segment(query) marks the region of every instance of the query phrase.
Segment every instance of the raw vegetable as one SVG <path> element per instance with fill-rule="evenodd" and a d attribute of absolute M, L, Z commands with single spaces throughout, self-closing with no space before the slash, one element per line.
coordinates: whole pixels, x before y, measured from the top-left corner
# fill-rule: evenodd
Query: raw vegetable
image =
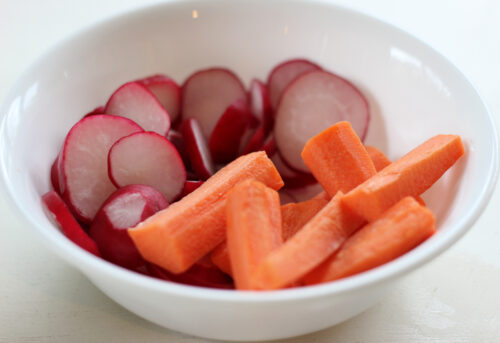
<path fill-rule="evenodd" d="M 169 115 L 171 123 L 174 123 L 179 117 L 181 105 L 181 90 L 177 83 L 172 79 L 165 75 L 157 74 L 136 81 L 146 87 L 156 98 L 165 109 Z"/>

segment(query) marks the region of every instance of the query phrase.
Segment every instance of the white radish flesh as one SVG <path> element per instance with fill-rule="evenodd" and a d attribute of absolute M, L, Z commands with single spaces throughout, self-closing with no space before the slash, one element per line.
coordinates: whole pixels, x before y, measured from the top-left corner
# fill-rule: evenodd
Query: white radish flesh
<path fill-rule="evenodd" d="M 293 59 L 284 62 L 273 68 L 268 77 L 267 83 L 272 109 L 277 109 L 282 93 L 290 83 L 302 74 L 315 70 L 321 70 L 321 67 L 310 61 L 303 59 Z"/>
<path fill-rule="evenodd" d="M 152 132 L 139 132 L 122 138 L 113 145 L 110 150 L 108 160 L 108 167 L 110 179 L 118 187 L 134 184 L 148 185 L 160 191 L 169 202 L 173 201 L 181 192 L 184 186 L 186 179 L 186 171 L 180 155 L 174 145 L 164 137 Z"/>
<path fill-rule="evenodd" d="M 180 114 L 181 102 L 181 89 L 175 81 L 167 76 L 159 74 L 136 81 L 143 85 L 154 94 L 156 98 L 169 114 L 170 120 L 172 123 L 176 121 Z"/>
<path fill-rule="evenodd" d="M 144 86 L 137 82 L 130 82 L 123 85 L 112 94 L 106 105 L 105 112 L 107 114 L 125 117 L 134 121 L 146 131 L 152 131 L 165 136 L 170 128 L 170 119 L 167 112 L 153 94 Z"/>
<path fill-rule="evenodd" d="M 59 184 L 63 198 L 77 217 L 84 222 L 90 222 L 93 218 L 104 201 L 115 189 L 108 176 L 108 152 L 112 145 L 118 140 L 135 132 L 142 132 L 142 128 L 132 121 L 123 117 L 104 115 L 92 115 L 81 120 L 75 124 L 66 137 L 61 153 Z"/>
<path fill-rule="evenodd" d="M 368 127 L 370 117 L 368 103 L 359 90 L 346 80 L 334 74 L 324 71 L 313 71 L 299 77 L 287 87 L 282 96 L 275 118 L 274 135 L 277 147 L 287 164 L 298 171 L 310 172 L 301 157 L 302 150 L 308 140 L 327 128 L 339 121 L 346 120 L 350 122 L 354 130 L 363 141 Z"/>
<path fill-rule="evenodd" d="M 206 139 L 210 138 L 213 130 L 226 108 L 237 100 L 247 101 L 247 95 L 244 87 L 242 83 L 236 75 L 228 69 L 220 68 L 211 68 L 196 72 L 187 79 L 182 88 L 182 117 L 185 121 L 190 118 L 196 118 Z"/>

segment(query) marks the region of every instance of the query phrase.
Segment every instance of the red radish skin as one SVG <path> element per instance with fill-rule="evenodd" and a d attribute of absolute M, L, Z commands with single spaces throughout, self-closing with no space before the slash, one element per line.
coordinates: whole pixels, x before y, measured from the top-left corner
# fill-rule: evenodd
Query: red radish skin
<path fill-rule="evenodd" d="M 292 82 L 283 93 L 279 106 L 276 112 L 274 135 L 277 147 L 287 164 L 298 171 L 310 172 L 301 157 L 301 151 L 309 139 L 315 136 L 328 127 L 339 121 L 349 121 L 357 135 L 363 140 L 366 134 L 370 117 L 368 103 L 359 90 L 346 80 L 332 73 L 324 71 L 313 71 L 302 75 Z"/>
<path fill-rule="evenodd" d="M 106 105 L 105 112 L 107 114 L 120 116 L 128 118 L 132 120 L 142 127 L 145 131 L 153 131 L 161 135 L 166 135 L 170 128 L 170 116 L 153 94 L 144 86 L 140 83 L 136 82 L 130 82 L 123 85 L 112 94 Z"/>
<path fill-rule="evenodd" d="M 182 159 L 185 166 L 186 170 L 192 169 L 191 165 L 186 149 L 183 138 L 181 133 L 175 130 L 171 129 L 170 129 L 166 136 L 169 141 L 174 145 Z"/>
<path fill-rule="evenodd" d="M 248 143 L 243 150 L 241 154 L 242 155 L 261 150 L 263 146 L 265 138 L 265 128 L 264 126 L 260 126 L 255 132 L 253 136 L 250 139 Z"/>
<path fill-rule="evenodd" d="M 90 223 L 106 198 L 116 189 L 108 177 L 108 152 L 112 145 L 119 139 L 130 134 L 144 131 L 134 122 L 124 117 L 105 115 L 94 115 L 82 119 L 74 125 L 67 135 L 61 152 L 59 169 L 60 173 L 59 178 L 62 196 L 74 215 L 85 223 Z"/>
<path fill-rule="evenodd" d="M 322 68 L 313 62 L 303 59 L 292 59 L 279 64 L 269 74 L 267 81 L 267 87 L 268 87 L 271 105 L 273 109 L 277 109 L 281 96 L 283 92 L 291 82 L 301 75 L 308 72 L 316 70 L 321 70 Z"/>
<path fill-rule="evenodd" d="M 195 264 L 188 270 L 186 272 L 179 274 L 174 274 L 152 263 L 148 263 L 147 267 L 151 277 L 152 276 L 164 280 L 194 286 L 222 289 L 234 289 L 234 284 L 230 276 L 224 273 L 210 261 L 207 263 L 205 258 Z"/>
<path fill-rule="evenodd" d="M 276 144 L 274 138 L 274 137 L 271 133 L 266 139 L 263 144 L 262 148 L 259 150 L 265 151 L 268 156 L 273 156 L 277 151 Z"/>
<path fill-rule="evenodd" d="M 187 79 L 182 87 L 182 115 L 183 121 L 193 117 L 198 121 L 205 138 L 209 139 L 215 126 L 227 107 L 239 99 L 247 102 L 247 95 L 243 84 L 234 72 L 224 68 L 209 68 L 197 72 L 193 74 Z"/>
<path fill-rule="evenodd" d="M 162 193 L 169 202 L 173 201 L 181 192 L 184 186 L 186 179 L 186 171 L 182 159 L 174 145 L 166 138 L 153 132 L 138 132 L 122 138 L 117 141 L 110 149 L 108 157 L 108 167 L 109 177 L 115 186 L 120 187 L 132 184 L 141 184 L 153 187 Z"/>
<path fill-rule="evenodd" d="M 203 184 L 203 181 L 199 180 L 187 180 L 184 185 L 183 189 L 179 198 L 183 198 L 185 196 L 189 194 L 199 187 Z"/>
<path fill-rule="evenodd" d="M 105 112 L 105 107 L 103 106 L 99 106 L 97 107 L 91 111 L 87 113 L 84 117 L 91 116 L 97 114 L 104 114 Z"/>
<path fill-rule="evenodd" d="M 50 173 L 51 183 L 55 191 L 59 194 L 61 194 L 61 192 L 59 180 L 59 155 L 58 155 L 52 164 Z"/>
<path fill-rule="evenodd" d="M 132 227 L 159 211 L 169 206 L 169 204 L 163 195 L 158 191 L 150 186 L 140 185 L 129 185 L 115 191 L 105 202 L 97 214 L 91 225 L 89 232 L 90 235 L 98 245 L 104 259 L 129 269 L 138 269 L 146 265 L 144 261 L 127 233 L 127 228 Z"/>
<path fill-rule="evenodd" d="M 274 119 L 273 118 L 273 112 L 271 104 L 269 92 L 266 85 L 258 79 L 253 79 L 250 84 L 249 93 L 251 113 L 258 119 L 263 127 L 266 134 L 269 133 L 272 129 Z"/>
<path fill-rule="evenodd" d="M 285 188 L 290 189 L 297 188 L 301 188 L 313 184 L 317 182 L 315 178 L 311 174 L 307 173 L 300 172 L 293 170 L 287 166 L 278 152 L 270 157 L 276 168 L 279 172 L 285 184 Z"/>
<path fill-rule="evenodd" d="M 209 139 L 209 148 L 212 158 L 215 163 L 227 163 L 239 156 L 239 148 L 242 143 L 242 139 L 247 129 L 252 124 L 253 119 L 247 104 L 244 100 L 239 99 L 230 105 L 219 119 Z"/>
<path fill-rule="evenodd" d="M 65 236 L 74 243 L 83 249 L 99 257 L 101 256 L 98 248 L 96 244 L 87 234 L 75 219 L 66 205 L 59 195 L 54 191 L 50 191 L 42 196 L 42 200 L 54 219 L 55 219 Z"/>
<path fill-rule="evenodd" d="M 143 85 L 154 94 L 156 98 L 166 110 L 172 123 L 176 121 L 179 117 L 181 106 L 181 89 L 177 83 L 172 79 L 165 75 L 157 74 L 136 81 Z"/>
<path fill-rule="evenodd" d="M 188 155 L 192 166 L 198 177 L 202 180 L 205 180 L 215 173 L 215 168 L 204 136 L 196 119 L 190 118 L 183 123 L 181 127 L 181 131 L 186 149 L 187 155 Z"/>

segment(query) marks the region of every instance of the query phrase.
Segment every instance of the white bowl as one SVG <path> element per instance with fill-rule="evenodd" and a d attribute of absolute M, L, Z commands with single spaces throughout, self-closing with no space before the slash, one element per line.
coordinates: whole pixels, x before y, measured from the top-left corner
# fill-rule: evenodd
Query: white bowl
<path fill-rule="evenodd" d="M 234 340 L 258 340 L 284 338 L 323 329 L 352 317 L 375 303 L 403 275 L 429 261 L 445 250 L 470 228 L 487 204 L 495 184 L 498 164 L 497 137 L 492 119 L 476 91 L 456 68 L 432 49 L 398 29 L 361 14 L 332 5 L 306 1 L 255 1 L 244 3 L 225 0 L 206 2 L 171 2 L 124 15 L 96 26 L 63 42 L 37 61 L 14 85 L 1 108 L 0 163 L 3 183 L 17 214 L 53 251 L 87 275 L 98 288 L 129 310 L 157 324 L 179 331 L 208 338 Z M 438 233 L 422 245 L 395 261 L 360 275 L 324 285 L 271 292 L 254 293 L 205 289 L 164 282 L 136 274 L 108 263 L 81 250 L 67 240 L 49 220 L 41 205 L 40 196 L 50 189 L 49 169 L 69 128 L 92 107 L 104 103 L 113 90 L 126 81 L 157 72 L 164 72 L 181 82 L 196 69 L 216 65 L 231 67 L 247 82 L 254 76 L 264 78 L 272 66 L 290 57 L 307 57 L 349 79 L 368 95 L 373 117 L 366 142 L 382 148 L 393 159 L 436 133 L 460 134 L 466 146 L 466 156 L 424 196 L 438 218 Z"/>

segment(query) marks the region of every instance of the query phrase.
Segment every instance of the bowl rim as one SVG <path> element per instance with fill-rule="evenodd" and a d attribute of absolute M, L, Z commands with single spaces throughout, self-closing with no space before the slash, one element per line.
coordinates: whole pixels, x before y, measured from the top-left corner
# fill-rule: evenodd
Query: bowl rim
<path fill-rule="evenodd" d="M 63 259 L 87 274 L 88 268 L 98 272 L 148 290 L 197 299 L 212 300 L 241 303 L 281 302 L 291 300 L 301 300 L 320 297 L 327 295 L 337 295 L 389 281 L 408 273 L 434 258 L 446 250 L 468 231 L 483 212 L 492 196 L 498 177 L 499 168 L 498 135 L 494 119 L 486 103 L 466 76 L 448 59 L 431 46 L 398 26 L 391 24 L 355 9 L 321 0 L 307 2 L 308 6 L 322 6 L 327 10 L 340 11 L 375 25 L 390 29 L 412 40 L 435 55 L 439 59 L 446 62 L 452 72 L 458 76 L 468 85 L 483 107 L 490 127 L 491 143 L 493 148 L 488 170 L 488 176 L 479 196 L 464 216 L 448 231 L 425 242 L 399 258 L 369 271 L 343 279 L 323 284 L 272 291 L 238 291 L 213 289 L 180 284 L 156 279 L 127 270 L 95 256 L 78 247 L 58 232 L 46 232 L 40 229 L 41 225 L 23 212 L 22 205 L 8 182 L 9 177 L 5 161 L 4 149 L 0 149 L 0 187 L 4 189 L 6 203 L 20 220 L 21 225 L 31 226 L 45 244 L 49 245 L 53 251 Z M 14 98 L 16 87 L 53 53 L 71 41 L 87 35 L 93 31 L 97 32 L 106 26 L 121 23 L 131 17 L 145 16 L 157 9 L 174 5 L 189 7 L 195 5 L 199 7 L 208 5 L 201 0 L 172 0 L 131 10 L 101 20 L 63 39 L 40 55 L 17 79 L 6 94 L 0 107 L 2 109 L 0 127 L 0 137 L 5 137 L 9 99 Z M 269 3 L 306 4 L 305 0 L 270 0 L 257 0 L 259 4 Z"/>

